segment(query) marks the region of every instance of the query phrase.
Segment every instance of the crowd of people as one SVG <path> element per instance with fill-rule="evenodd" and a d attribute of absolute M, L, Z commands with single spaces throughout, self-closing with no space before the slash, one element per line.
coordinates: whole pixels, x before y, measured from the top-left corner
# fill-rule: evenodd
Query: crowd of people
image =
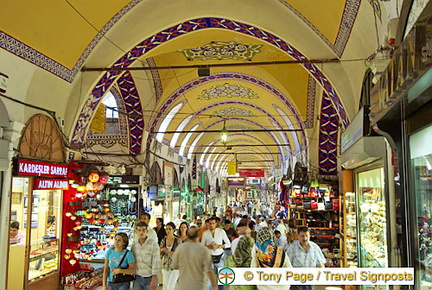
<path fill-rule="evenodd" d="M 116 233 L 114 247 L 107 252 L 104 268 L 103 285 L 104 289 L 114 289 L 125 290 L 130 288 L 130 282 L 117 277 L 135 275 L 133 283 L 133 289 L 148 289 L 155 290 L 161 287 L 168 290 L 215 289 L 289 289 L 287 285 L 275 286 L 264 285 L 250 286 L 233 286 L 217 285 L 217 271 L 223 267 L 264 268 L 278 267 L 282 268 L 301 267 L 324 267 L 325 259 L 318 245 L 310 241 L 310 233 L 307 227 L 295 228 L 292 220 L 287 220 L 282 210 L 271 217 L 260 215 L 249 215 L 250 210 L 239 212 L 228 206 L 225 212 L 221 216 L 206 214 L 197 217 L 190 222 L 186 221 L 186 217 L 177 216 L 174 220 L 165 224 L 163 219 L 158 217 L 154 228 L 149 227 L 151 217 L 149 213 L 142 213 L 140 218 L 135 225 L 134 239 L 130 252 L 127 248 L 130 239 L 123 233 Z M 311 285 L 292 285 L 291 289 L 314 289 Z"/>

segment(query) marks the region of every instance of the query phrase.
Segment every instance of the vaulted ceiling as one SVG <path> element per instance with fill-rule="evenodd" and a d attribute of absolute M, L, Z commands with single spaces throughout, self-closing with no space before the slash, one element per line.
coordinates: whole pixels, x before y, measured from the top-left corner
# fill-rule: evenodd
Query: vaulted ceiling
<path fill-rule="evenodd" d="M 335 151 L 338 144 L 329 144 L 327 137 L 334 141 L 340 129 L 347 125 L 358 109 L 361 85 L 365 70 L 364 59 L 376 50 L 380 40 L 386 37 L 387 14 L 378 0 L 340 0 L 266 0 L 213 1 L 191 0 L 169 1 L 143 0 L 89 1 L 67 0 L 48 0 L 44 1 L 10 1 L 3 3 L 0 15 L 2 47 L 71 84 L 71 89 L 63 98 L 64 106 L 80 107 L 76 115 L 66 116 L 71 144 L 77 146 L 85 143 L 95 111 L 107 91 L 115 87 L 121 92 L 128 115 L 129 133 L 128 144 L 131 154 L 138 154 L 149 148 L 152 140 L 157 139 L 185 156 L 195 154 L 215 169 L 218 163 L 222 165 L 236 156 L 245 168 L 270 168 L 281 165 L 290 157 L 303 152 L 321 157 L 317 147 L 325 144 L 327 149 Z M 219 131 L 225 126 L 231 132 L 227 145 L 221 143 Z M 198 67 L 209 69 L 210 75 L 198 76 Z M 146 130 L 153 139 L 146 140 Z M 321 158 L 337 158 L 334 151 L 331 156 Z"/>

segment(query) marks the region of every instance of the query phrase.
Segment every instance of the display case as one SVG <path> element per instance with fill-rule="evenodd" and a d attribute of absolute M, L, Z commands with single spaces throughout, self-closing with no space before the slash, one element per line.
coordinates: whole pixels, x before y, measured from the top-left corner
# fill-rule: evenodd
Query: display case
<path fill-rule="evenodd" d="M 358 244 L 358 255 L 360 259 L 359 267 L 388 267 L 387 233 L 386 214 L 386 203 L 384 195 L 384 167 L 379 167 L 373 169 L 357 173 L 356 181 L 356 185 L 358 201 L 358 227 L 359 231 Z"/>
<path fill-rule="evenodd" d="M 357 254 L 357 234 L 356 232 L 357 228 L 355 206 L 356 208 L 355 195 L 354 191 L 345 193 L 344 206 L 345 211 L 344 215 L 345 219 L 344 240 L 345 245 L 344 252 L 345 250 L 344 257 L 344 267 L 357 267 L 358 263 Z"/>
<path fill-rule="evenodd" d="M 432 141 L 432 126 L 430 126 L 414 134 L 410 138 L 411 171 L 413 176 L 414 184 L 413 183 L 416 202 L 416 208 L 415 217 L 417 221 L 417 239 L 418 243 L 417 250 L 418 255 L 417 276 L 418 282 L 424 290 L 432 288 L 432 151 L 430 145 Z"/>
<path fill-rule="evenodd" d="M 12 184 L 13 199 L 11 203 L 11 221 L 15 221 L 19 222 L 20 230 L 25 237 L 24 241 L 17 244 L 10 242 L 10 260 L 9 265 L 13 265 L 13 270 L 18 268 L 24 271 L 9 271 L 8 278 L 9 289 L 22 289 L 23 284 L 26 290 L 35 287 L 34 282 L 40 286 L 44 277 L 52 277 L 52 274 L 57 277 L 59 273 L 59 261 L 60 241 L 59 236 L 61 229 L 62 190 L 46 189 L 48 190 L 34 189 L 40 187 L 41 180 L 49 185 L 51 180 L 45 179 L 37 179 L 21 177 L 13 177 Z M 21 272 L 24 277 L 17 277 Z M 21 247 L 23 251 L 16 251 Z M 53 180 L 52 184 L 58 180 Z"/>

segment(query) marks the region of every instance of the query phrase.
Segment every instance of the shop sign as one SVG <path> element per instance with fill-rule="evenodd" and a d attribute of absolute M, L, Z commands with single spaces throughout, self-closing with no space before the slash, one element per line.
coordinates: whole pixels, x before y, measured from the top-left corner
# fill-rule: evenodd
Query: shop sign
<path fill-rule="evenodd" d="M 430 55 L 422 52 L 426 45 L 426 32 L 427 30 L 425 25 L 417 25 L 402 43 L 398 49 L 394 51 L 392 59 L 371 91 L 371 112 L 370 116 L 373 123 L 378 122 L 399 99 L 405 95 L 408 89 L 428 70 L 431 59 Z"/>
<path fill-rule="evenodd" d="M 238 171 L 239 175 L 249 177 L 264 177 L 264 169 L 238 169 Z"/>
<path fill-rule="evenodd" d="M 227 171 L 228 175 L 235 175 L 237 173 L 238 165 L 237 161 L 229 161 L 228 163 L 228 167 Z"/>
<path fill-rule="evenodd" d="M 34 182 L 34 190 L 67 190 L 69 185 L 69 183 L 67 179 L 41 179 L 37 178 Z"/>
<path fill-rule="evenodd" d="M 121 175 L 117 176 L 113 175 L 109 177 L 109 181 L 106 183 L 109 184 L 113 185 L 118 184 L 130 184 L 139 185 L 140 183 L 140 176 L 138 175 Z"/>
<path fill-rule="evenodd" d="M 46 162 L 27 160 L 18 159 L 18 160 L 14 162 L 14 175 L 36 176 L 55 177 L 66 177 L 68 173 L 68 165 L 64 164 L 58 164 Z"/>

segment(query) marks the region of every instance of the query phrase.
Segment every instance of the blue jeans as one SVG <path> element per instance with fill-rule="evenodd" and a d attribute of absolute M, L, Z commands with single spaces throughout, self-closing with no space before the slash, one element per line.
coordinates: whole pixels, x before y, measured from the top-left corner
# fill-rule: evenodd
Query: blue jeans
<path fill-rule="evenodd" d="M 114 283 L 108 282 L 108 286 L 107 284 L 109 290 L 129 290 L 130 288 L 130 282 L 118 283 Z"/>
<path fill-rule="evenodd" d="M 225 267 L 225 256 L 223 255 L 219 263 L 215 264 L 214 262 L 212 265 L 214 270 L 216 274 L 216 278 L 218 275 L 218 270 L 219 270 Z M 218 285 L 218 290 L 225 290 L 225 285 Z M 212 288 L 210 281 L 209 282 L 208 287 L 209 285 L 209 290 L 213 289 Z M 214 288 L 213 290 L 215 290 Z"/>
<path fill-rule="evenodd" d="M 152 280 L 152 277 L 144 277 L 137 275 L 136 274 L 133 284 L 133 290 L 149 290 L 150 288 L 150 284 Z M 156 287 L 157 285 L 157 280 L 156 282 Z"/>

